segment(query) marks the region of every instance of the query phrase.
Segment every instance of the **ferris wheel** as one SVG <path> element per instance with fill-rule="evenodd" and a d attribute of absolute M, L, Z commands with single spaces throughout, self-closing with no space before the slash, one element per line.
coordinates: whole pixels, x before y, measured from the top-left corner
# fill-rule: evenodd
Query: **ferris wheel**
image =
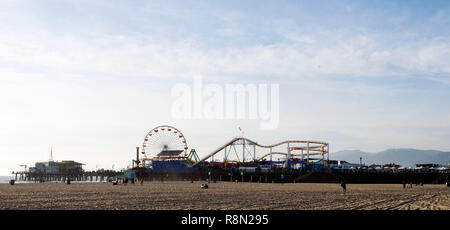
<path fill-rule="evenodd" d="M 187 157 L 187 149 L 188 149 L 186 140 L 184 136 L 177 128 L 171 126 L 164 125 L 153 128 L 148 133 L 145 137 L 143 144 L 142 153 L 148 158 L 164 158 L 183 157 Z"/>

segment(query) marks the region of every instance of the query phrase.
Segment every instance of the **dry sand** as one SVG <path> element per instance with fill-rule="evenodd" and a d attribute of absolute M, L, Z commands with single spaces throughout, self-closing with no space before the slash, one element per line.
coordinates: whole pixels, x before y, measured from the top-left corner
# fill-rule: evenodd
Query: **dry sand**
<path fill-rule="evenodd" d="M 450 189 L 442 185 L 433 185 L 415 186 L 411 189 L 403 189 L 401 185 L 375 185 L 347 184 L 347 191 L 345 195 L 341 192 L 339 184 L 299 183 L 291 184 L 237 183 L 226 182 L 210 183 L 207 190 L 200 189 L 201 182 L 190 183 L 186 182 L 147 182 L 143 185 L 139 184 L 118 185 L 114 186 L 110 183 L 74 183 L 69 185 L 58 183 L 26 184 L 17 184 L 13 186 L 5 184 L 0 185 L 0 209 L 184 209 L 212 209 L 216 210 L 237 209 L 319 209 L 323 210 L 336 209 L 380 209 L 384 210 L 393 209 L 450 209 Z"/>

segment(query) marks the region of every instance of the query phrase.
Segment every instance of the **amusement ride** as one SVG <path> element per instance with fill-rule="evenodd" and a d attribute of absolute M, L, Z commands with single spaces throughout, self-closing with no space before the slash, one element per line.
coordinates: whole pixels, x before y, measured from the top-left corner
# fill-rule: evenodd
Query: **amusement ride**
<path fill-rule="evenodd" d="M 183 133 L 178 129 L 172 126 L 166 125 L 162 125 L 154 128 L 149 131 L 144 138 L 141 151 L 141 157 L 137 156 L 136 162 L 139 167 L 151 167 L 156 163 L 160 164 L 163 162 L 180 162 L 183 167 L 198 167 L 215 165 L 217 167 L 227 167 L 227 165 L 234 165 L 238 166 L 247 165 L 259 165 L 263 164 L 288 168 L 308 167 L 311 163 L 324 167 L 329 167 L 329 145 L 327 142 L 307 140 L 287 140 L 271 145 L 263 145 L 242 136 L 234 138 L 202 158 L 199 158 L 194 148 L 189 152 L 187 142 Z"/>

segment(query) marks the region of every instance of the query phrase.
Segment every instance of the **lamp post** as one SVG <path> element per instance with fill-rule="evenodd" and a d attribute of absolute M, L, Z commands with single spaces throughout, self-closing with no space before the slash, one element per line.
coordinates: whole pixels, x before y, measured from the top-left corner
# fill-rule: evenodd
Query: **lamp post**
<path fill-rule="evenodd" d="M 140 164 L 139 157 L 139 147 L 136 147 L 136 167 L 139 167 L 139 162 Z"/>

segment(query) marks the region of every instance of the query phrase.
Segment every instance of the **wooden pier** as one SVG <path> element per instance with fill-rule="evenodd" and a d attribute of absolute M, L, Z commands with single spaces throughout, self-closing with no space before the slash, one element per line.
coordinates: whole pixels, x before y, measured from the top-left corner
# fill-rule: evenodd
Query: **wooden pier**
<path fill-rule="evenodd" d="M 69 180 L 74 181 L 86 182 L 103 181 L 119 176 L 123 175 L 123 172 L 118 171 L 106 170 L 98 171 L 89 171 L 78 173 L 31 173 L 27 171 L 15 172 L 11 173 L 15 176 L 15 181 L 28 181 L 41 182 L 56 181 L 65 182 Z"/>

